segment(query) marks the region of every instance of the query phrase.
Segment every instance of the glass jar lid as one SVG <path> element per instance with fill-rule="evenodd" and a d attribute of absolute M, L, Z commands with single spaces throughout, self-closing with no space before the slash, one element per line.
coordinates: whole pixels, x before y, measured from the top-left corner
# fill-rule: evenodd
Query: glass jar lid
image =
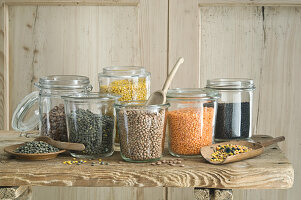
<path fill-rule="evenodd" d="M 134 66 L 113 66 L 111 67 L 107 67 L 103 68 L 103 72 L 101 73 L 99 73 L 99 78 L 102 77 L 142 77 L 149 76 L 151 72 L 147 72 L 144 67 Z"/>
<path fill-rule="evenodd" d="M 215 100 L 219 98 L 220 97 L 217 91 L 215 90 L 204 88 L 178 88 L 174 89 L 169 89 L 166 96 L 168 100 L 176 99 L 187 100 Z"/>
<path fill-rule="evenodd" d="M 14 130 L 23 132 L 24 131 L 28 131 L 32 130 L 38 126 L 39 122 L 39 107 L 38 109 L 39 92 L 35 91 L 26 96 L 19 104 L 15 110 L 12 117 L 12 127 Z"/>
<path fill-rule="evenodd" d="M 74 89 L 91 87 L 89 78 L 85 76 L 71 75 L 50 75 L 52 76 L 41 77 L 38 84 L 35 85 L 39 87 L 39 88 L 46 89 L 51 89 L 55 88 L 60 89 Z"/>
<path fill-rule="evenodd" d="M 252 79 L 242 78 L 217 78 L 219 79 L 215 79 L 207 80 L 207 84 L 206 88 L 217 89 L 227 90 L 238 89 L 249 89 L 253 90 L 256 88 Z"/>

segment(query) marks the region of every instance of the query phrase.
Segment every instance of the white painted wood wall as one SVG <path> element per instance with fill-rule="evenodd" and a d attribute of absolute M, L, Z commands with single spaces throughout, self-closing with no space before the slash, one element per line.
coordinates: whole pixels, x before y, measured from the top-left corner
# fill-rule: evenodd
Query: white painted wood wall
<path fill-rule="evenodd" d="M 98 91 L 97 74 L 104 66 L 121 65 L 143 65 L 152 73 L 152 90 L 160 89 L 168 71 L 180 55 L 186 58 L 171 87 L 204 87 L 207 79 L 221 77 L 249 77 L 255 80 L 256 87 L 254 113 L 254 132 L 275 136 L 284 135 L 288 139 L 280 146 L 293 163 L 295 170 L 295 186 L 288 190 L 234 190 L 234 199 L 298 199 L 301 194 L 301 160 L 299 154 L 301 150 L 301 109 L 300 102 L 301 96 L 299 87 L 301 74 L 301 0 L 296 0 L 128 0 L 1 0 L 0 22 L 0 129 L 9 129 L 12 113 L 20 100 L 34 89 L 33 85 L 42 75 L 57 74 L 79 74 L 89 76 L 94 87 L 94 91 Z M 193 199 L 193 188 L 78 188 L 58 187 L 33 187 L 33 199 L 158 199 Z"/>

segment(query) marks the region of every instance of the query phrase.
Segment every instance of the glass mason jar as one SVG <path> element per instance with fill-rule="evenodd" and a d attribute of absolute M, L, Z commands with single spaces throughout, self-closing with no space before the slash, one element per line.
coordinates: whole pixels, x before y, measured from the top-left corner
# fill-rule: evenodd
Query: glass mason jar
<path fill-rule="evenodd" d="M 103 72 L 98 75 L 100 89 L 100 93 L 116 94 L 121 96 L 120 101 L 143 100 L 147 100 L 150 94 L 150 73 L 146 71 L 144 67 L 130 66 L 118 66 L 114 67 L 104 67 Z"/>
<path fill-rule="evenodd" d="M 217 100 L 219 97 L 218 93 L 214 90 L 197 88 L 178 88 L 176 89 L 168 90 L 167 95 L 167 101 L 171 104 L 167 116 L 167 121 L 169 133 L 168 136 L 168 148 L 171 155 L 179 157 L 189 157 L 200 156 L 200 147 L 211 145 L 213 142 L 217 105 Z"/>
<path fill-rule="evenodd" d="M 98 74 L 99 85 L 100 89 L 100 93 L 105 93 L 119 95 L 122 97 L 118 101 L 147 100 L 150 95 L 150 73 L 145 70 L 145 68 L 136 66 L 114 66 L 112 67 L 107 67 L 103 68 L 103 72 Z M 117 146 L 119 145 L 118 128 L 116 134 L 116 139 L 115 141 Z"/>
<path fill-rule="evenodd" d="M 164 142 L 164 137 L 166 121 L 166 111 L 170 104 L 155 105 L 145 106 L 145 101 L 133 101 L 131 102 L 122 102 L 119 104 L 115 104 L 117 120 L 117 125 L 119 133 L 120 145 L 120 150 L 121 156 L 125 161 L 134 162 L 150 162 L 158 160 L 161 158 L 163 152 Z"/>
<path fill-rule="evenodd" d="M 84 76 L 68 75 L 53 75 L 40 78 L 38 83 L 35 83 L 35 86 L 40 90 L 31 93 L 25 97 L 17 107 L 13 115 L 12 120 L 12 129 L 19 131 L 29 131 L 35 129 L 39 124 L 40 135 L 48 136 L 55 140 L 63 141 L 67 141 L 67 132 L 65 115 L 64 106 L 64 102 L 61 96 L 64 95 L 69 95 L 81 93 L 86 93 L 91 91 L 92 87 L 90 84 L 89 78 Z"/>
<path fill-rule="evenodd" d="M 78 151 L 70 151 L 71 155 L 75 157 L 84 158 L 94 158 L 111 156 L 114 151 L 113 147 L 113 143 L 115 135 L 115 123 L 116 119 L 114 109 L 114 104 L 117 103 L 119 97 L 106 94 L 92 93 L 84 94 L 65 96 L 61 97 L 65 100 L 65 110 L 67 122 L 68 141 L 74 143 L 81 143 L 85 145 L 85 150 L 80 152 Z"/>
<path fill-rule="evenodd" d="M 221 96 L 218 102 L 217 119 L 215 129 L 215 141 L 225 141 L 233 139 L 249 139 L 252 135 L 252 112 L 253 96 L 253 92 L 255 88 L 253 80 L 249 79 L 237 78 L 224 78 L 220 79 L 216 79 L 208 80 L 206 87 L 217 90 Z"/>

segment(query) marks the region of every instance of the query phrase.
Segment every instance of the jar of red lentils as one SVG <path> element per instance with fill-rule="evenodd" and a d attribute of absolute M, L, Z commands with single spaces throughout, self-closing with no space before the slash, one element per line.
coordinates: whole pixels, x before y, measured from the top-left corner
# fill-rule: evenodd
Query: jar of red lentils
<path fill-rule="evenodd" d="M 169 135 L 168 140 L 168 148 L 171 155 L 179 157 L 190 157 L 199 156 L 201 147 L 209 145 L 213 143 L 215 121 L 216 117 L 218 93 L 214 90 L 198 88 L 178 88 L 167 91 L 167 101 L 171 104 L 167 114 Z"/>

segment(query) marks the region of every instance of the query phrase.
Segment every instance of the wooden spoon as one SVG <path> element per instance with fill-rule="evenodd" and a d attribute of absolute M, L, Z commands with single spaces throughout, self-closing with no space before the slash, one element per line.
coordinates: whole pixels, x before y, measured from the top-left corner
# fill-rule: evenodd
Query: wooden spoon
<path fill-rule="evenodd" d="M 171 83 L 171 82 L 175 75 L 180 65 L 184 62 L 184 58 L 180 57 L 172 70 L 169 74 L 165 82 L 162 90 L 155 91 L 155 92 L 151 94 L 151 95 L 148 99 L 146 103 L 146 105 L 153 105 L 164 104 L 166 101 L 166 94 L 169 87 Z"/>
<path fill-rule="evenodd" d="M 61 150 L 57 152 L 46 153 L 34 154 L 17 153 L 15 152 L 17 148 L 25 144 L 26 143 L 21 143 L 23 144 L 18 144 L 5 147 L 4 150 L 7 153 L 13 155 L 18 159 L 30 160 L 34 160 L 38 161 L 43 160 L 49 160 L 54 158 L 57 157 L 58 154 L 66 152 L 66 150 Z"/>
<path fill-rule="evenodd" d="M 51 145 L 60 149 L 71 150 L 79 151 L 83 151 L 85 148 L 84 144 L 78 143 L 61 142 L 59 141 L 53 140 L 52 138 L 45 136 L 40 136 L 35 139 L 35 141 L 43 141 Z"/>
<path fill-rule="evenodd" d="M 213 164 L 224 164 L 239 161 L 257 156 L 263 153 L 264 152 L 264 148 L 275 143 L 277 143 L 285 140 L 285 136 L 281 136 L 276 138 L 261 142 L 256 143 L 244 141 L 236 140 L 221 143 L 217 143 L 209 146 L 202 147 L 201 150 L 201 155 L 209 162 Z M 231 144 L 236 145 L 245 146 L 252 149 L 251 151 L 234 155 L 232 156 L 228 156 L 225 160 L 221 161 L 211 161 L 212 156 L 211 156 L 214 151 L 218 145 L 225 145 L 227 144 Z"/>

